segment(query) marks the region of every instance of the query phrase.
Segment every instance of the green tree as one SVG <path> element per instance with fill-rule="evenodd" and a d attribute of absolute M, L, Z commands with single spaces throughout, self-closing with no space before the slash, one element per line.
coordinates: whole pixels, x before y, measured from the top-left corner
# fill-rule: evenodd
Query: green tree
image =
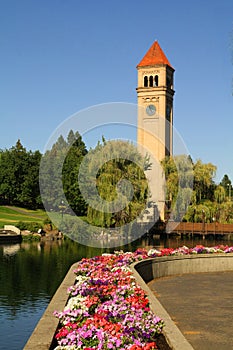
<path fill-rule="evenodd" d="M 63 198 L 63 191 L 61 174 L 67 146 L 63 137 L 59 137 L 58 141 L 54 144 L 51 150 L 47 150 L 43 156 L 41 160 L 40 169 L 40 187 L 41 195 L 43 199 L 43 204 L 47 211 L 53 210 L 58 211 L 60 205 Z"/>
<path fill-rule="evenodd" d="M 88 190 L 88 196 L 92 201 L 92 205 L 88 206 L 87 218 L 89 222 L 95 225 L 105 227 L 117 227 L 133 221 L 142 211 L 145 207 L 148 197 L 148 183 L 144 171 L 150 166 L 148 158 L 143 158 L 134 145 L 121 141 L 115 141 L 114 145 L 103 140 L 103 145 L 99 142 L 94 150 L 89 151 L 89 160 L 86 164 L 87 170 L 91 175 L 89 179 L 84 176 L 81 180 L 85 185 Z M 98 204 L 101 198 L 104 201 L 106 210 L 98 210 Z M 111 211 L 111 207 L 113 202 L 116 207 L 122 209 Z M 95 182 L 99 197 L 96 198 L 95 185 L 93 186 L 93 181 Z M 102 165 L 97 172 L 98 164 Z M 129 194 L 131 199 L 128 202 Z M 109 154 L 111 158 L 109 161 Z"/>
<path fill-rule="evenodd" d="M 172 205 L 176 199 L 178 192 L 179 180 L 178 175 L 178 171 L 175 162 L 174 158 L 172 157 L 166 156 L 161 162 L 161 163 L 166 181 L 166 197 L 167 201 L 171 202 L 171 207 Z"/>
<path fill-rule="evenodd" d="M 18 197 L 20 203 L 24 203 L 28 208 L 33 208 L 35 209 L 39 207 L 42 207 L 42 205 L 39 186 L 39 166 L 42 154 L 38 151 L 34 152 L 29 151 L 28 153 L 28 157 L 27 161 L 28 171 L 25 173 L 24 180 L 21 187 L 21 191 Z"/>
<path fill-rule="evenodd" d="M 194 189 L 196 193 L 197 198 L 197 202 L 200 202 L 207 199 L 213 200 L 215 187 L 216 186 L 213 180 L 217 170 L 216 166 L 210 163 L 204 164 L 201 160 L 197 160 L 197 161 L 194 165 Z"/>
<path fill-rule="evenodd" d="M 232 185 L 231 181 L 226 173 L 223 177 L 223 178 L 220 183 L 220 184 L 224 189 L 227 197 L 228 196 L 229 198 L 229 193 L 231 198 L 232 196 Z"/>
<path fill-rule="evenodd" d="M 214 193 L 214 197 L 216 202 L 220 204 L 220 203 L 224 202 L 224 201 L 226 197 L 226 193 L 224 187 L 222 185 L 218 185 L 215 190 Z"/>
<path fill-rule="evenodd" d="M 86 212 L 86 204 L 82 197 L 79 189 L 78 176 L 80 163 L 87 152 L 86 146 L 78 132 L 74 133 L 71 129 L 66 140 L 61 134 L 50 150 L 47 150 L 42 159 L 40 171 L 40 186 L 44 204 L 47 210 L 53 210 L 58 211 L 65 194 L 65 196 L 69 205 L 77 215 L 84 215 Z"/>
<path fill-rule="evenodd" d="M 185 220 L 189 222 L 200 222 L 198 223 L 205 222 L 212 222 L 214 217 L 215 219 L 216 217 L 216 208 L 215 203 L 208 200 L 200 204 L 192 205 L 189 206 L 187 211 L 185 215 Z"/>
<path fill-rule="evenodd" d="M 178 156 L 170 157 L 166 157 L 161 163 L 164 173 L 166 181 L 166 197 L 168 212 L 172 210 L 172 219 L 177 221 L 182 220 L 182 218 L 187 209 L 188 206 L 193 197 L 193 164 L 190 157 L 186 155 L 180 155 Z M 171 214 L 167 214 L 168 216 Z"/>
<path fill-rule="evenodd" d="M 39 151 L 34 152 L 30 151 L 29 152 L 24 148 L 19 139 L 15 146 L 14 146 L 8 150 L 1 151 L 0 164 L 0 200 L 3 205 L 5 203 L 13 205 L 19 205 L 31 208 L 36 208 L 41 205 L 40 198 L 38 177 L 39 175 L 39 167 L 41 156 Z"/>
<path fill-rule="evenodd" d="M 219 221 L 223 223 L 233 223 L 233 202 L 231 201 L 226 201 L 228 202 L 223 202 L 219 208 Z"/>
<path fill-rule="evenodd" d="M 70 206 L 77 215 L 86 215 L 87 209 L 87 205 L 80 192 L 79 187 L 79 181 L 78 179 L 80 163 L 82 162 L 83 158 L 87 153 L 87 150 L 85 144 L 82 139 L 78 132 L 75 133 L 71 130 L 68 135 L 67 142 L 69 149 L 66 156 L 63 166 L 62 174 L 63 186 L 64 192 L 67 200 Z"/>

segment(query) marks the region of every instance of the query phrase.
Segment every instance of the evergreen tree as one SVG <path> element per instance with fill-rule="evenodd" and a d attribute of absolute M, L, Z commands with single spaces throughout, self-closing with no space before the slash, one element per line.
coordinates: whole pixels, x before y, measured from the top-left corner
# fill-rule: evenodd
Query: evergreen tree
<path fill-rule="evenodd" d="M 8 150 L 1 151 L 0 164 L 0 200 L 1 204 L 19 205 L 31 208 L 36 208 L 41 205 L 40 198 L 38 177 L 39 175 L 39 167 L 41 156 L 39 151 L 34 152 L 30 151 L 29 152 L 24 148 L 19 139 L 15 146 L 14 146 Z"/>
<path fill-rule="evenodd" d="M 78 215 L 86 215 L 86 204 L 81 195 L 79 188 L 78 178 L 79 166 L 83 158 L 87 154 L 87 150 L 85 144 L 82 140 L 82 138 L 78 132 L 75 133 L 71 130 L 68 135 L 67 140 L 61 135 L 52 147 L 52 149 L 47 151 L 44 155 L 41 162 L 40 177 L 40 187 L 42 194 L 43 202 L 47 210 L 53 210 L 58 211 L 65 194 L 65 196 L 71 208 Z"/>
<path fill-rule="evenodd" d="M 231 181 L 226 173 L 223 177 L 223 178 L 220 183 L 220 184 L 224 189 L 227 197 L 228 196 L 229 198 L 229 193 L 231 198 L 232 196 L 232 185 Z"/>
<path fill-rule="evenodd" d="M 68 135 L 67 142 L 69 149 L 64 162 L 62 173 L 63 187 L 66 198 L 68 201 L 70 206 L 77 215 L 86 215 L 87 206 L 80 192 L 78 179 L 79 169 L 80 164 L 82 161 L 83 157 L 87 154 L 87 150 L 85 144 L 82 139 L 79 133 L 77 131 L 74 135 L 72 129 Z"/>

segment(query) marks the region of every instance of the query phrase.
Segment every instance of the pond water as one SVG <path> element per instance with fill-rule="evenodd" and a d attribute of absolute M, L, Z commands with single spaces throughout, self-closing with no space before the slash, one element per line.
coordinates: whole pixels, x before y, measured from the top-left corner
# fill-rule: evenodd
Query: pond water
<path fill-rule="evenodd" d="M 212 246 L 223 243 L 233 246 L 233 242 L 208 240 L 189 240 L 171 239 L 167 240 L 153 239 L 141 239 L 131 243 L 127 246 L 115 249 L 102 249 L 84 246 L 67 239 L 63 241 L 51 241 L 15 244 L 9 245 L 0 244 L 0 350 L 19 350 L 23 349 L 34 328 L 45 310 L 51 298 L 60 284 L 72 264 L 84 257 L 90 257 L 101 254 L 104 252 L 112 252 L 121 248 L 125 251 L 133 251 L 138 247 L 144 247 L 153 246 L 157 248 L 168 247 L 178 247 L 184 245 L 192 247 L 199 243 L 208 246 Z"/>

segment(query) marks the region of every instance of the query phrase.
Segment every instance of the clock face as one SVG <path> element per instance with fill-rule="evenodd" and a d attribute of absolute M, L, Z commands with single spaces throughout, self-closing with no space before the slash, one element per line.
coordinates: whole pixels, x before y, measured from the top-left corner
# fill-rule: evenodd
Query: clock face
<path fill-rule="evenodd" d="M 156 107 L 152 104 L 151 104 L 147 106 L 146 109 L 146 113 L 150 116 L 154 115 L 156 112 Z"/>

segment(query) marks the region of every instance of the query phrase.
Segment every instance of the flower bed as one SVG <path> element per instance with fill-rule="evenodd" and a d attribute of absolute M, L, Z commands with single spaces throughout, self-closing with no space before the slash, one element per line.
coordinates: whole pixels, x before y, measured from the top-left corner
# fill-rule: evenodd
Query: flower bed
<path fill-rule="evenodd" d="M 105 349 L 153 350 L 157 349 L 156 340 L 158 336 L 162 331 L 165 323 L 150 310 L 148 298 L 145 293 L 136 283 L 129 266 L 131 263 L 152 257 L 171 255 L 211 253 L 228 253 L 233 252 L 233 247 L 218 246 L 209 248 L 197 245 L 194 249 L 185 247 L 174 249 L 163 249 L 160 251 L 153 249 L 148 251 L 140 249 L 133 253 L 116 252 L 113 254 L 104 254 L 100 256 L 88 259 L 83 259 L 79 262 L 76 270 L 74 271 L 77 276 L 74 285 L 69 288 L 69 299 L 65 309 L 61 312 L 56 311 L 55 316 L 59 318 L 60 323 L 60 327 L 55 337 L 58 343 L 56 350 L 67 350 L 82 349 L 86 350 Z"/>

